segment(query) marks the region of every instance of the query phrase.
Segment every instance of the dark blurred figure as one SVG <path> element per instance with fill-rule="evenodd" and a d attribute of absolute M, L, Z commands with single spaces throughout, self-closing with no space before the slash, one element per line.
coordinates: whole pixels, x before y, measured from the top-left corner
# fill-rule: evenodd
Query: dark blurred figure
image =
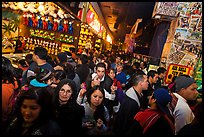
<path fill-rule="evenodd" d="M 14 53 L 22 53 L 23 52 L 23 48 L 25 44 L 24 40 L 22 36 L 19 36 L 16 42 L 15 51 Z"/>
<path fill-rule="evenodd" d="M 195 136 L 199 136 L 203 135 L 202 132 L 203 134 L 203 130 L 202 125 L 203 127 L 202 118 L 202 103 L 198 104 L 198 105 L 196 109 L 197 112 L 195 113 L 195 117 L 193 121 L 192 122 L 192 123 L 185 125 L 178 133 L 178 135 L 182 135 Z"/>

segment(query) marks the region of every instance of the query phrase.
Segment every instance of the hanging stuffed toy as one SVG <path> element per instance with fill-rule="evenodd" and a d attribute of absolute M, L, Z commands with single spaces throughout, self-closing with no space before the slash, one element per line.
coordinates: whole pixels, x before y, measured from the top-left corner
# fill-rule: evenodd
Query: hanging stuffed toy
<path fill-rule="evenodd" d="M 73 21 L 72 21 L 70 22 L 69 23 L 69 30 L 68 28 L 69 34 L 73 34 L 73 25 L 72 27 Z"/>
<path fill-rule="evenodd" d="M 35 16 L 35 14 L 32 14 L 32 17 L 33 27 L 37 27 L 38 22 Z"/>
<path fill-rule="evenodd" d="M 28 14 L 28 25 L 29 27 L 33 27 L 32 15 L 30 14 Z"/>
<path fill-rule="evenodd" d="M 40 14 L 38 17 L 38 28 L 41 29 L 43 28 L 43 25 L 42 20 Z"/>
<path fill-rule="evenodd" d="M 51 21 L 48 19 L 48 30 L 52 30 L 53 29 L 53 25 Z"/>
<path fill-rule="evenodd" d="M 24 21 L 23 24 L 28 26 L 28 20 L 27 15 L 29 14 L 25 13 L 24 13 L 23 17 Z"/>
<path fill-rule="evenodd" d="M 68 32 L 68 21 L 66 20 L 64 20 L 63 31 L 64 32 Z"/>
<path fill-rule="evenodd" d="M 62 20 L 61 20 L 58 27 L 58 31 L 63 32 L 63 27 Z"/>
<path fill-rule="evenodd" d="M 43 27 L 43 29 L 47 29 L 48 25 L 45 17 L 42 17 Z"/>
<path fill-rule="evenodd" d="M 54 24 L 53 29 L 55 32 L 58 28 L 58 24 L 57 19 L 54 19 Z"/>

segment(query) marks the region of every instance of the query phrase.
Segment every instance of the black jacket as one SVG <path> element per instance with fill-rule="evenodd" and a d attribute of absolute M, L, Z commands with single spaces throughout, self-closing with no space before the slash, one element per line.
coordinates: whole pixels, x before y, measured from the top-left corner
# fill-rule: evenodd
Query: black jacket
<path fill-rule="evenodd" d="M 125 96 L 122 103 L 116 116 L 115 122 L 114 122 L 113 126 L 113 130 L 114 134 L 119 135 L 125 135 L 127 132 L 133 121 L 133 119 L 136 113 L 140 110 L 140 106 L 137 101 L 132 98 L 129 96 L 125 95 Z M 135 91 L 137 95 L 137 96 L 139 99 L 140 104 L 142 104 L 143 97 L 139 97 L 138 93 Z"/>

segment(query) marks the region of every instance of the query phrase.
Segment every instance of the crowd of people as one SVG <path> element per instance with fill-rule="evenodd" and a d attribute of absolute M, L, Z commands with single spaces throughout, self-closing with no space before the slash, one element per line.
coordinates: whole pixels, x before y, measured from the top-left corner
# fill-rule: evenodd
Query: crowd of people
<path fill-rule="evenodd" d="M 166 69 L 160 66 L 157 70 L 147 70 L 149 61 L 145 59 L 142 60 L 129 54 L 109 52 L 103 52 L 95 50 L 86 50 L 78 55 L 76 52 L 67 51 L 59 53 L 54 59 L 50 58 L 46 49 L 42 47 L 35 47 L 33 54 L 27 54 L 25 59 L 20 59 L 14 67 L 12 61 L 2 55 L 2 131 L 3 135 L 104 135 L 187 135 L 202 135 L 201 127 L 202 99 L 200 98 L 201 92 L 197 91 L 196 81 L 189 76 L 183 75 L 175 77 L 169 85 L 164 84 Z"/>

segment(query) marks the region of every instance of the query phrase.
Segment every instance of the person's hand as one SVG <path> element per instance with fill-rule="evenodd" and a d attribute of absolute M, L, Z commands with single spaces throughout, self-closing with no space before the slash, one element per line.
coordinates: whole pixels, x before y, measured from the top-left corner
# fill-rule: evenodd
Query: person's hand
<path fill-rule="evenodd" d="M 117 86 L 116 86 L 113 84 L 112 83 L 111 89 L 111 93 L 115 93 L 116 89 L 117 91 Z"/>
<path fill-rule="evenodd" d="M 79 94 L 79 95 L 82 99 L 83 95 L 87 90 L 83 88 L 81 88 Z"/>
<path fill-rule="evenodd" d="M 97 121 L 97 127 L 100 128 L 102 127 L 103 123 L 103 121 L 99 118 Z"/>
<path fill-rule="evenodd" d="M 25 85 L 21 87 L 21 90 L 27 90 L 29 88 L 27 87 L 29 86 Z"/>
<path fill-rule="evenodd" d="M 83 126 L 89 129 L 93 128 L 94 127 L 94 123 L 89 121 L 88 121 L 84 123 Z"/>
<path fill-rule="evenodd" d="M 63 70 L 63 67 L 59 66 L 57 66 L 53 68 L 55 69 L 53 70 Z"/>

